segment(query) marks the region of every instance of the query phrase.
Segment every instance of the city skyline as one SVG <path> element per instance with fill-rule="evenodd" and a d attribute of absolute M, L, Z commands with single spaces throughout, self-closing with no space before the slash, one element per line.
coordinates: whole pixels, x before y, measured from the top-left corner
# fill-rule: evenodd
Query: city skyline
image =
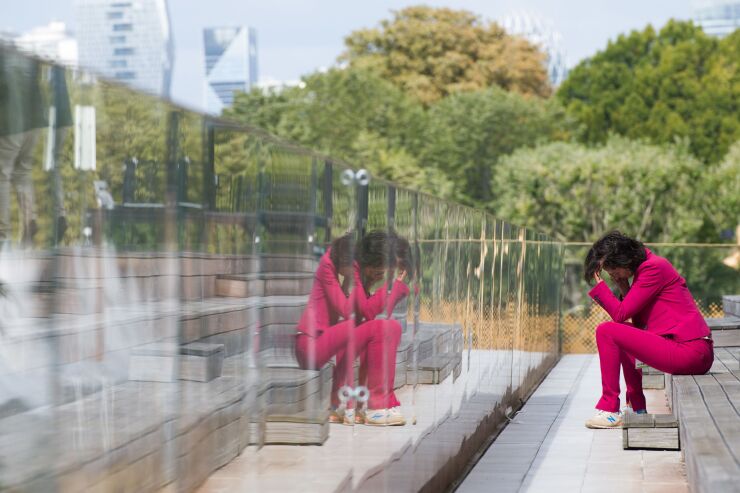
<path fill-rule="evenodd" d="M 723 37 L 728 35 L 740 26 L 740 0 L 695 0 L 693 6 L 693 17 L 698 24 L 701 25 L 705 32 L 714 36 Z"/>
<path fill-rule="evenodd" d="M 390 18 L 391 12 L 420 2 L 380 0 L 371 4 L 351 5 L 336 0 L 316 1 L 280 0 L 270 3 L 235 3 L 228 0 L 212 0 L 206 3 L 193 0 L 171 0 L 169 6 L 175 49 L 175 59 L 171 96 L 173 100 L 188 107 L 204 111 L 203 85 L 205 78 L 204 56 L 202 32 L 205 27 L 224 25 L 250 25 L 260 31 L 260 74 L 263 80 L 294 81 L 307 74 L 333 65 L 343 49 L 343 39 L 353 30 L 377 26 L 382 19 Z M 564 5 L 542 0 L 505 0 L 491 4 L 482 0 L 442 1 L 425 2 L 430 5 L 470 10 L 487 20 L 500 20 L 510 13 L 519 10 L 531 11 L 552 22 L 555 29 L 562 34 L 562 45 L 566 55 L 565 64 L 569 69 L 582 59 L 604 48 L 610 39 L 634 29 L 643 29 L 648 23 L 661 27 L 669 18 L 691 19 L 691 0 L 658 0 L 648 3 L 629 0 L 619 3 L 601 1 L 571 0 Z M 73 0 L 27 0 L 23 4 L 10 6 L 0 28 L 22 32 L 54 20 L 64 21 L 72 31 L 76 30 L 72 8 Z"/>

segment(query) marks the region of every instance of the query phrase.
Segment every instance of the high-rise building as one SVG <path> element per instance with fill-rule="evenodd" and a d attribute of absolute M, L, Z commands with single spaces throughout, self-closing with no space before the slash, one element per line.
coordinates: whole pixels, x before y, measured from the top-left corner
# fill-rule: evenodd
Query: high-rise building
<path fill-rule="evenodd" d="M 220 114 L 223 109 L 232 105 L 234 98 L 234 92 L 241 91 L 247 92 L 257 84 L 258 77 L 257 58 L 257 33 L 255 29 L 250 27 L 242 26 L 238 27 L 220 27 L 203 29 L 206 79 L 205 84 L 205 104 L 208 111 L 215 114 Z"/>
<path fill-rule="evenodd" d="M 558 86 L 566 79 L 568 71 L 566 65 L 565 52 L 562 46 L 562 36 L 554 27 L 551 21 L 545 19 L 531 12 L 522 11 L 509 13 L 501 21 L 501 25 L 507 33 L 523 37 L 541 49 L 546 55 L 545 63 L 549 79 L 553 86 Z"/>
<path fill-rule="evenodd" d="M 80 65 L 108 77 L 113 78 L 163 97 L 169 98 L 174 55 L 174 49 L 166 0 L 75 0 Z"/>
<path fill-rule="evenodd" d="M 740 1 L 736 0 L 695 0 L 692 2 L 693 12 L 693 19 L 695 23 L 701 26 L 706 33 L 714 36 L 723 37 L 731 33 L 740 27 Z"/>
<path fill-rule="evenodd" d="M 35 54 L 42 57 L 62 63 L 66 65 L 75 66 L 78 62 L 78 51 L 77 42 L 64 23 L 60 22 L 52 22 L 47 25 L 34 28 L 24 33 L 12 36 L 10 41 L 22 50 Z"/>

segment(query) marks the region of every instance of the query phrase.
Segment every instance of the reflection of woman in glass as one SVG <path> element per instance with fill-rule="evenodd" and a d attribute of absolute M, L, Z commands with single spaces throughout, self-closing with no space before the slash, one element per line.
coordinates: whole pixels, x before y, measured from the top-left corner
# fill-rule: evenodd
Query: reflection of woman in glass
<path fill-rule="evenodd" d="M 10 239 L 11 229 L 10 218 L 11 185 L 15 189 L 21 221 L 23 226 L 22 235 L 24 243 L 30 243 L 37 231 L 35 198 L 31 174 L 36 146 L 42 128 L 46 126 L 45 103 L 41 86 L 41 62 L 13 50 L 0 50 L 0 241 Z"/>
<path fill-rule="evenodd" d="M 332 420 L 351 424 L 358 422 L 370 425 L 402 425 L 406 422 L 398 408 L 399 403 L 393 391 L 396 352 L 401 336 L 401 325 L 393 320 L 374 320 L 375 316 L 393 307 L 396 302 L 408 294 L 408 287 L 404 284 L 405 272 L 398 273 L 389 294 L 387 283 L 368 296 L 368 290 L 384 278 L 395 265 L 394 239 L 381 230 L 367 233 L 360 243 L 356 263 L 353 258 L 352 238 L 351 233 L 335 240 L 320 261 L 306 308 L 298 324 L 296 355 L 300 366 L 307 369 L 320 369 L 333 356 L 337 355 L 337 364 L 334 369 L 332 395 Z M 364 352 L 362 373 L 367 375 L 369 394 L 366 414 L 356 417 L 353 403 L 349 402 L 346 409 L 341 407 L 338 392 L 345 385 L 354 386 L 354 359 Z M 350 290 L 353 281 L 357 284 Z"/>
<path fill-rule="evenodd" d="M 618 232 L 611 232 L 593 244 L 585 260 L 585 277 L 588 282 L 596 281 L 596 286 L 588 293 L 611 317 L 613 321 L 600 324 L 595 331 L 600 361 L 602 380 L 602 396 L 596 406 L 597 414 L 585 423 L 588 428 L 609 428 L 622 426 L 622 415 L 619 409 L 619 369 L 621 363 L 627 387 L 627 401 L 636 413 L 646 412 L 645 397 L 643 393 L 641 371 L 635 368 L 635 359 L 661 371 L 672 374 L 705 374 L 713 363 L 713 345 L 708 328 L 685 282 L 669 261 L 654 254 L 641 243 Z M 599 274 L 603 268 L 621 291 L 619 298 L 614 295 Z"/>

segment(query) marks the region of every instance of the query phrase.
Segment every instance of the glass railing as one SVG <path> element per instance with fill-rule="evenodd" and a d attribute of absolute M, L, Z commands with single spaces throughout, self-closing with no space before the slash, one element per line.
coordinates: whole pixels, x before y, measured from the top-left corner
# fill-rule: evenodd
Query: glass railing
<path fill-rule="evenodd" d="M 82 71 L 63 68 L 4 47 L 0 49 L 0 286 L 0 490 L 27 491 L 156 491 L 166 487 L 191 492 L 205 482 L 231 478 L 248 490 L 309 484 L 332 491 L 351 484 L 359 489 L 396 491 L 446 487 L 512 407 L 525 397 L 557 358 L 562 245 L 478 211 L 402 188 L 255 130 L 197 114 Z M 401 424 L 406 426 L 375 428 L 365 424 Z"/>

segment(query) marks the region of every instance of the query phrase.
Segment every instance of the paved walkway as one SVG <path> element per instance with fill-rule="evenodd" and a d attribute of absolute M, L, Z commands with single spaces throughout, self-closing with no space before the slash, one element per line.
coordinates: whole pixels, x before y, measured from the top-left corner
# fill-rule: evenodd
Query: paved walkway
<path fill-rule="evenodd" d="M 474 468 L 457 491 L 461 493 L 486 492 L 557 492 L 680 493 L 689 491 L 680 452 L 656 451 L 626 451 L 622 449 L 622 430 L 588 430 L 583 423 L 592 413 L 600 388 L 600 374 L 597 355 L 565 355 L 515 418 L 505 429 Z M 668 413 L 663 390 L 646 392 L 649 413 Z"/>

